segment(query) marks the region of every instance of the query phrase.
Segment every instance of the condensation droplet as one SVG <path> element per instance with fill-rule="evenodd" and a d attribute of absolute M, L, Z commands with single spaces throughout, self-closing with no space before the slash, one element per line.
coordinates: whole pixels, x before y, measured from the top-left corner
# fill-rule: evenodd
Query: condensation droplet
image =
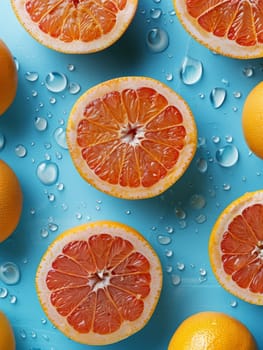
<path fill-rule="evenodd" d="M 19 334 L 22 339 L 26 339 L 27 337 L 27 335 L 24 329 L 23 329 L 19 331 Z"/>
<path fill-rule="evenodd" d="M 195 221 L 199 224 L 200 224 L 204 223 L 207 219 L 206 215 L 202 214 L 199 215 L 195 217 Z"/>
<path fill-rule="evenodd" d="M 254 69 L 251 67 L 245 67 L 243 70 L 243 75 L 244 73 L 245 77 L 249 78 L 253 76 L 254 74 Z"/>
<path fill-rule="evenodd" d="M 164 29 L 158 28 L 154 28 L 150 30 L 147 32 L 146 43 L 148 47 L 152 52 L 157 53 L 164 51 L 168 46 L 169 44 L 169 38 L 168 34 Z"/>
<path fill-rule="evenodd" d="M 64 91 L 67 86 L 67 78 L 63 73 L 55 72 L 50 72 L 46 77 L 45 81 L 45 85 L 49 91 L 53 92 L 54 93 L 58 93 Z"/>
<path fill-rule="evenodd" d="M 57 180 L 59 171 L 58 168 L 57 164 L 50 161 L 44 161 L 40 163 L 37 168 L 37 176 L 41 182 L 45 185 L 50 185 L 54 184 Z"/>
<path fill-rule="evenodd" d="M 157 240 L 158 238 L 158 242 L 162 245 L 167 245 L 171 243 L 172 239 L 168 236 L 162 235 L 158 235 Z"/>
<path fill-rule="evenodd" d="M 39 76 L 40 75 L 36 72 L 29 72 L 29 71 L 25 73 L 25 79 L 30 82 L 34 82 L 38 80 Z"/>
<path fill-rule="evenodd" d="M 57 102 L 56 98 L 52 97 L 49 99 L 50 104 L 52 104 L 52 105 L 56 103 Z"/>
<path fill-rule="evenodd" d="M 8 293 L 8 292 L 7 288 L 3 287 L 0 287 L 0 299 L 3 299 L 7 297 Z"/>
<path fill-rule="evenodd" d="M 172 283 L 174 286 L 178 286 L 181 282 L 181 277 L 179 275 L 173 274 L 171 277 Z"/>
<path fill-rule="evenodd" d="M 56 224 L 54 223 L 50 223 L 49 222 L 48 227 L 51 232 L 56 232 L 58 230 L 59 226 Z"/>
<path fill-rule="evenodd" d="M 75 68 L 74 64 L 68 64 L 67 67 L 68 71 L 72 72 L 73 70 L 74 72 Z"/>
<path fill-rule="evenodd" d="M 66 131 L 61 127 L 60 127 L 55 130 L 53 135 L 56 142 L 60 147 L 64 149 L 68 149 L 68 147 L 66 139 Z"/>
<path fill-rule="evenodd" d="M 48 123 L 47 119 L 42 117 L 36 117 L 34 120 L 34 124 L 35 128 L 39 131 L 45 131 L 47 129 Z"/>
<path fill-rule="evenodd" d="M 234 91 L 233 94 L 234 97 L 238 99 L 241 98 L 242 95 L 240 91 Z"/>
<path fill-rule="evenodd" d="M 181 262 L 177 262 L 176 266 L 177 264 L 177 268 L 179 271 L 183 271 L 185 268 L 185 264 Z"/>
<path fill-rule="evenodd" d="M 224 183 L 223 186 L 223 190 L 228 191 L 231 189 L 231 185 L 230 184 Z"/>
<path fill-rule="evenodd" d="M 213 143 L 218 144 L 220 141 L 221 140 L 219 136 L 212 136 L 212 139 Z"/>
<path fill-rule="evenodd" d="M 169 258 L 173 256 L 173 250 L 169 250 L 171 249 L 165 251 L 165 256 Z"/>
<path fill-rule="evenodd" d="M 231 144 L 229 144 L 221 148 L 216 151 L 215 158 L 219 165 L 220 165 L 223 167 L 230 167 L 234 165 L 238 162 L 239 154 L 237 147 Z"/>
<path fill-rule="evenodd" d="M 207 161 L 203 158 L 198 158 L 196 162 L 197 168 L 200 173 L 205 173 L 207 171 L 208 167 Z"/>
<path fill-rule="evenodd" d="M 56 186 L 57 190 L 59 191 L 63 191 L 65 187 L 63 183 L 58 183 Z"/>
<path fill-rule="evenodd" d="M 166 271 L 167 273 L 171 273 L 173 271 L 173 267 L 171 265 L 167 265 L 166 267 Z"/>
<path fill-rule="evenodd" d="M 78 83 L 74 82 L 70 82 L 68 89 L 70 94 L 74 95 L 80 92 L 81 88 L 81 87 Z"/>
<path fill-rule="evenodd" d="M 50 202 L 54 202 L 56 199 L 55 195 L 53 193 L 49 193 L 48 196 L 49 203 Z"/>
<path fill-rule="evenodd" d="M 4 148 L 5 144 L 5 137 L 0 131 L 0 150 L 2 150 Z"/>
<path fill-rule="evenodd" d="M 236 300 L 232 300 L 234 301 L 231 301 L 230 305 L 232 308 L 236 308 L 238 306 L 238 302 Z"/>
<path fill-rule="evenodd" d="M 167 233 L 172 234 L 174 233 L 174 228 L 170 226 L 167 226 L 166 229 Z"/>
<path fill-rule="evenodd" d="M 200 268 L 199 271 L 200 276 L 204 277 L 208 274 L 207 273 L 206 269 L 202 268 Z"/>
<path fill-rule="evenodd" d="M 40 234 L 42 238 L 47 238 L 49 234 L 48 230 L 45 228 L 43 228 L 40 230 Z"/>
<path fill-rule="evenodd" d="M 201 61 L 186 56 L 183 61 L 180 71 L 180 77 L 183 83 L 187 85 L 192 85 L 197 83 L 202 77 L 203 71 L 203 67 Z"/>
<path fill-rule="evenodd" d="M 195 194 L 191 196 L 190 200 L 190 204 L 193 209 L 199 210 L 205 207 L 206 203 L 206 201 L 204 197 L 202 195 L 198 194 Z"/>
<path fill-rule="evenodd" d="M 15 148 L 15 154 L 20 158 L 24 158 L 27 154 L 27 150 L 25 146 L 20 144 L 21 145 L 17 145 Z"/>
<path fill-rule="evenodd" d="M 182 208 L 178 207 L 176 207 L 175 210 L 175 214 L 178 219 L 183 220 L 186 218 L 186 213 Z"/>
<path fill-rule="evenodd" d="M 17 297 L 14 295 L 10 295 L 10 296 L 9 300 L 11 304 L 16 304 L 17 300 Z"/>
<path fill-rule="evenodd" d="M 223 104 L 226 98 L 227 93 L 225 89 L 223 88 L 217 88 L 219 87 L 212 89 L 211 93 L 210 94 L 210 99 L 212 106 L 216 109 L 220 108 Z"/>
<path fill-rule="evenodd" d="M 0 265 L 0 280 L 6 284 L 9 285 L 13 285 L 18 283 L 20 279 L 20 271 L 18 267 L 15 263 L 11 262 L 7 262 Z"/>
<path fill-rule="evenodd" d="M 152 8 L 150 11 L 150 15 L 152 19 L 158 19 L 160 18 L 162 14 L 162 10 L 159 8 Z"/>

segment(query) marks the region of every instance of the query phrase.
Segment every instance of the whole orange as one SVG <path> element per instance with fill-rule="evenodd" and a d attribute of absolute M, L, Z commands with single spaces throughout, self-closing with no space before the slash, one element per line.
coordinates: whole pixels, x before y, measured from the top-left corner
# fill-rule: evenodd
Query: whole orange
<path fill-rule="evenodd" d="M 15 99 L 17 89 L 18 77 L 16 66 L 12 55 L 9 49 L 4 42 L 0 38 L 0 116 L 3 115 Z"/>
<path fill-rule="evenodd" d="M 2 160 L 0 160 L 0 243 L 6 239 L 12 234 L 16 227 L 19 221 L 21 215 L 22 207 L 22 196 L 23 198 L 21 187 L 18 179 L 16 175 L 9 165 Z"/>
<path fill-rule="evenodd" d="M 15 350 L 15 339 L 12 327 L 8 319 L 5 314 L 1 311 L 0 312 L 0 349 L 7 350 Z"/>

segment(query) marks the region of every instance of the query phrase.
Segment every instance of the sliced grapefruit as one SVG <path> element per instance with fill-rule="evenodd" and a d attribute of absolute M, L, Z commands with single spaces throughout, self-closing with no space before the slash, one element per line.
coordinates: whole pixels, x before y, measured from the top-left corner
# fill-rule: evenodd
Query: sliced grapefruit
<path fill-rule="evenodd" d="M 143 236 L 130 227 L 116 222 L 106 221 L 100 221 L 79 226 L 71 229 L 58 236 L 48 249 L 41 261 L 36 274 L 36 281 L 37 291 L 42 307 L 53 324 L 68 337 L 78 342 L 93 345 L 103 345 L 117 342 L 133 334 L 143 328 L 153 314 L 159 298 L 162 285 L 162 271 L 159 259 L 153 249 Z"/>
<path fill-rule="evenodd" d="M 250 303 L 254 304 L 263 305 L 263 191 L 258 191 L 245 194 L 227 206 L 217 220 L 212 231 L 209 243 L 209 254 L 212 268 L 215 275 L 221 285 L 232 294 Z"/>
<path fill-rule="evenodd" d="M 138 0 L 39 0 L 11 0 L 12 6 L 18 19 L 25 29 L 38 41 L 49 48 L 66 53 L 89 53 L 99 51 L 108 47 L 118 40 L 126 30 L 131 22 L 136 12 Z"/>
<path fill-rule="evenodd" d="M 232 0 L 215 0 L 211 1 L 203 0 L 173 0 L 175 9 L 178 17 L 180 21 L 188 32 L 198 41 L 213 51 L 223 55 L 243 59 L 261 57 L 263 56 L 263 5 L 262 1 Z"/>
<path fill-rule="evenodd" d="M 179 179 L 187 169 L 195 153 L 197 136 L 196 127 L 191 111 L 185 101 L 171 89 L 162 83 L 151 78 L 139 77 L 123 77 L 104 82 L 90 89 L 81 96 L 72 109 L 68 122 L 67 133 L 67 140 L 71 156 L 76 167 L 82 177 L 98 189 L 113 196 L 130 199 L 136 199 L 152 197 L 162 193 Z"/>

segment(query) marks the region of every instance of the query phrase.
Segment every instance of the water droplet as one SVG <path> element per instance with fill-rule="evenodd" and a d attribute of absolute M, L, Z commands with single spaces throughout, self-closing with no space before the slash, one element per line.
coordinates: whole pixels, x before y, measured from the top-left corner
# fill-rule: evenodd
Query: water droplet
<path fill-rule="evenodd" d="M 183 220 L 186 218 L 186 213 L 182 208 L 178 207 L 176 207 L 175 210 L 175 214 L 178 219 Z"/>
<path fill-rule="evenodd" d="M 80 214 L 79 212 L 75 214 L 75 216 L 77 220 L 81 220 L 83 216 L 81 212 Z"/>
<path fill-rule="evenodd" d="M 172 81 L 173 79 L 173 74 L 171 73 L 167 73 L 166 76 L 166 80 L 168 81 Z"/>
<path fill-rule="evenodd" d="M 47 320 L 43 318 L 42 317 L 41 322 L 44 326 L 45 325 L 47 324 Z"/>
<path fill-rule="evenodd" d="M 206 215 L 202 214 L 198 215 L 195 219 L 195 221 L 199 224 L 200 224 L 204 223 L 207 219 Z"/>
<path fill-rule="evenodd" d="M 200 93 L 197 95 L 201 98 L 199 99 L 204 99 L 205 98 L 205 94 L 204 93 Z"/>
<path fill-rule="evenodd" d="M 166 245 L 170 244 L 172 240 L 169 236 L 159 235 L 158 236 L 158 242 L 162 245 Z"/>
<path fill-rule="evenodd" d="M 38 92 L 36 90 L 32 90 L 32 96 L 34 97 L 38 96 Z"/>
<path fill-rule="evenodd" d="M 231 185 L 230 184 L 224 183 L 223 186 L 223 190 L 228 191 L 231 189 Z"/>
<path fill-rule="evenodd" d="M 27 154 L 27 150 L 25 146 L 21 145 L 17 145 L 15 148 L 15 153 L 18 157 L 22 158 L 26 156 Z"/>
<path fill-rule="evenodd" d="M 236 308 L 238 306 L 238 302 L 236 300 L 232 300 L 234 301 L 231 301 L 230 305 L 232 308 Z"/>
<path fill-rule="evenodd" d="M 35 128 L 39 131 L 45 131 L 47 128 L 48 124 L 47 119 L 46 119 L 42 117 L 36 117 L 34 121 Z"/>
<path fill-rule="evenodd" d="M 196 162 L 197 168 L 200 173 L 205 173 L 207 171 L 208 167 L 207 161 L 203 158 L 198 158 Z"/>
<path fill-rule="evenodd" d="M 240 91 L 234 91 L 233 94 L 234 97 L 238 99 L 241 98 L 242 94 Z"/>
<path fill-rule="evenodd" d="M 50 223 L 49 222 L 48 227 L 51 232 L 56 232 L 58 230 L 59 226 L 56 224 L 54 223 Z"/>
<path fill-rule="evenodd" d="M 220 141 L 221 140 L 219 136 L 212 136 L 212 139 L 213 143 L 218 144 Z"/>
<path fill-rule="evenodd" d="M 201 79 L 203 72 L 203 68 L 202 63 L 198 60 L 196 60 L 187 56 L 186 56 L 183 61 L 180 71 L 180 76 L 183 83 L 187 85 L 192 85 L 197 83 Z"/>
<path fill-rule="evenodd" d="M 131 215 L 131 210 L 125 210 L 125 214 L 127 215 Z"/>
<path fill-rule="evenodd" d="M 20 66 L 18 59 L 15 57 L 13 57 L 15 64 L 17 72 L 18 70 L 19 72 Z"/>
<path fill-rule="evenodd" d="M 10 295 L 10 296 L 9 300 L 11 304 L 16 304 L 17 300 L 17 297 L 14 295 Z"/>
<path fill-rule="evenodd" d="M 173 256 L 173 250 L 166 250 L 165 253 L 166 257 L 168 257 L 169 258 Z"/>
<path fill-rule="evenodd" d="M 167 233 L 172 234 L 174 233 L 174 228 L 170 226 L 167 226 L 166 229 Z"/>
<path fill-rule="evenodd" d="M 160 18 L 162 14 L 162 10 L 159 8 L 152 8 L 150 11 L 150 15 L 152 19 L 158 19 Z"/>
<path fill-rule="evenodd" d="M 24 329 L 22 329 L 21 331 L 20 329 L 19 335 L 20 333 L 20 337 L 23 339 L 26 339 L 27 337 L 27 335 Z"/>
<path fill-rule="evenodd" d="M 37 337 L 37 333 L 35 331 L 31 331 L 31 337 L 34 339 L 38 338 Z"/>
<path fill-rule="evenodd" d="M 205 199 L 202 195 L 196 194 L 195 194 L 191 196 L 190 200 L 190 204 L 192 208 L 198 210 L 204 208 L 206 204 L 206 200 Z"/>
<path fill-rule="evenodd" d="M 59 146 L 63 148 L 64 149 L 68 149 L 66 138 L 66 131 L 61 127 L 60 127 L 55 130 L 53 135 L 55 140 Z"/>
<path fill-rule="evenodd" d="M 45 81 L 45 85 L 49 91 L 56 93 L 62 92 L 67 86 L 67 77 L 62 73 L 54 72 L 50 72 L 46 77 Z"/>
<path fill-rule="evenodd" d="M 218 163 L 219 164 L 223 167 L 230 167 L 236 164 L 238 160 L 239 156 L 238 150 L 235 145 L 230 144 L 221 148 L 216 151 L 215 157 Z"/>
<path fill-rule="evenodd" d="M 147 32 L 146 43 L 148 47 L 152 52 L 157 53 L 164 51 L 168 46 L 169 44 L 169 38 L 168 34 L 164 29 L 158 28 L 154 28 Z"/>
<path fill-rule="evenodd" d="M 207 275 L 207 271 L 203 268 L 200 268 L 199 271 L 200 276 L 205 277 Z"/>
<path fill-rule="evenodd" d="M 5 137 L 0 131 L 0 150 L 2 150 L 4 148 L 5 144 Z"/>
<path fill-rule="evenodd" d="M 37 80 L 38 80 L 39 76 L 37 72 L 29 72 L 29 71 L 25 73 L 25 78 L 27 81 L 34 82 Z"/>
<path fill-rule="evenodd" d="M 173 274 L 171 277 L 172 281 L 172 284 L 175 286 L 179 285 L 181 282 L 181 277 L 178 275 Z"/>
<path fill-rule="evenodd" d="M 67 69 L 71 72 L 75 70 L 75 68 L 74 64 L 68 64 L 67 67 Z"/>
<path fill-rule="evenodd" d="M 230 135 L 226 135 L 225 138 L 226 142 L 231 143 L 232 143 L 233 139 L 234 138 Z"/>
<path fill-rule="evenodd" d="M 56 186 L 57 190 L 59 191 L 63 191 L 65 187 L 63 183 L 58 183 Z"/>
<path fill-rule="evenodd" d="M 171 265 L 167 265 L 166 267 L 166 271 L 167 273 L 171 273 L 173 271 L 173 267 Z"/>
<path fill-rule="evenodd" d="M 49 99 L 50 104 L 52 104 L 52 105 L 56 103 L 57 102 L 56 98 L 52 97 Z"/>
<path fill-rule="evenodd" d="M 6 298 L 8 294 L 8 290 L 4 287 L 0 287 L 0 299 Z"/>
<path fill-rule="evenodd" d="M 204 137 L 198 137 L 198 145 L 197 146 L 198 148 L 206 146 L 206 138 Z"/>
<path fill-rule="evenodd" d="M 220 108 L 223 104 L 226 98 L 227 93 L 225 89 L 223 88 L 213 88 L 210 94 L 210 100 L 212 104 L 212 106 L 216 109 Z"/>
<path fill-rule="evenodd" d="M 48 237 L 49 233 L 47 229 L 46 228 L 42 228 L 40 231 L 40 234 L 42 238 L 44 238 Z"/>
<path fill-rule="evenodd" d="M 179 271 L 183 271 L 185 268 L 185 264 L 180 262 L 177 262 L 177 268 Z"/>
<path fill-rule="evenodd" d="M 50 202 L 54 202 L 56 198 L 54 194 L 53 193 L 49 193 L 48 196 L 49 203 Z"/>
<path fill-rule="evenodd" d="M 69 93 L 73 95 L 74 95 L 80 92 L 81 88 L 81 87 L 78 83 L 74 82 L 70 82 L 68 89 L 69 89 Z"/>
<path fill-rule="evenodd" d="M 0 278 L 5 284 L 9 285 L 13 285 L 19 282 L 20 278 L 20 272 L 18 267 L 15 263 L 11 262 L 7 262 L 0 265 Z"/>
<path fill-rule="evenodd" d="M 37 175 L 40 181 L 45 185 L 50 185 L 54 184 L 57 180 L 58 176 L 58 172 L 59 172 L 57 164 L 50 161 L 44 161 L 40 163 L 37 168 Z"/>
<path fill-rule="evenodd" d="M 245 67 L 243 70 L 243 74 L 248 78 L 252 77 L 254 75 L 254 71 L 252 67 Z"/>

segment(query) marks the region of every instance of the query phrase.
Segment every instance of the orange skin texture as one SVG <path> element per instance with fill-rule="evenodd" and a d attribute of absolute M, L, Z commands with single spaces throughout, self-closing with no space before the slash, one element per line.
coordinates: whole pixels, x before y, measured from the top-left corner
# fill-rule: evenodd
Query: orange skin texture
<path fill-rule="evenodd" d="M 15 350 L 16 347 L 15 343 L 15 339 L 14 335 L 13 330 L 9 321 L 3 312 L 0 311 L 0 349 L 7 350 Z"/>
<path fill-rule="evenodd" d="M 17 89 L 18 77 L 16 66 L 12 55 L 10 51 L 4 42 L 0 38 L 0 116 L 2 116 L 10 106 L 13 102 L 15 98 Z"/>
<path fill-rule="evenodd" d="M 19 222 L 22 210 L 22 196 L 23 198 L 21 187 L 18 179 L 16 175 L 9 165 L 4 162 L 5 161 L 0 160 L 0 243 L 6 239 L 12 234 Z"/>
<path fill-rule="evenodd" d="M 248 146 L 254 154 L 258 156 L 259 158 L 263 159 L 263 137 L 262 139 L 263 131 L 263 105 L 262 101 L 263 91 L 263 82 L 260 82 L 257 86 L 253 88 L 246 98 L 243 109 L 242 118 L 242 124 L 245 140 Z"/>

